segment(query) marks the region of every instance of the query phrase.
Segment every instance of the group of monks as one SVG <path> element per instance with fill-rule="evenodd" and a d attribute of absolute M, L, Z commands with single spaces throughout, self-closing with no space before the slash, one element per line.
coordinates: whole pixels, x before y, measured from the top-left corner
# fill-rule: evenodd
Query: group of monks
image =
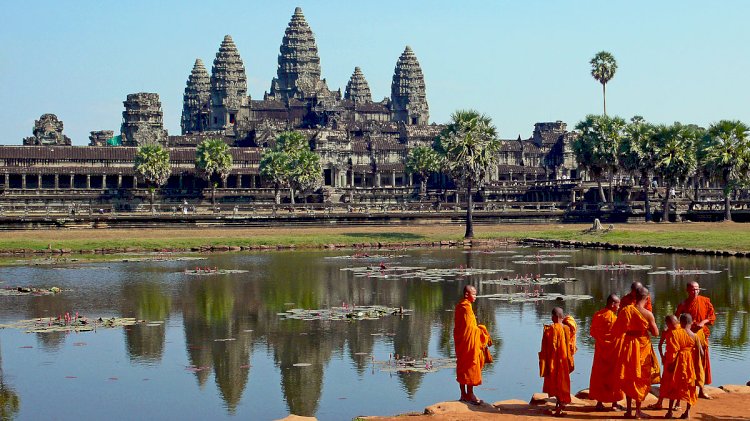
<path fill-rule="evenodd" d="M 662 409 L 663 400 L 669 400 L 665 417 L 671 419 L 681 400 L 687 406 L 680 418 L 687 419 L 698 397 L 710 399 L 703 387 L 712 382 L 708 347 L 709 327 L 717 320 L 710 299 L 701 295 L 698 282 L 687 282 L 687 298 L 677 306 L 676 314 L 665 317 L 665 328 L 661 333 L 653 316 L 650 292 L 638 282 L 631 284 L 631 292 L 621 298 L 612 293 L 607 299 L 606 306 L 593 315 L 589 332 L 595 341 L 595 349 L 589 389 L 589 398 L 597 401 L 596 410 L 608 410 L 604 404 L 611 403 L 612 410 L 625 409 L 624 418 L 649 418 L 641 410 L 641 404 L 649 393 L 652 384 L 660 384 L 659 401 L 647 409 Z M 574 356 L 577 350 L 576 341 L 577 324 L 570 315 L 566 316 L 560 307 L 552 309 L 551 324 L 544 326 L 539 361 L 540 376 L 544 378 L 543 391 L 557 400 L 552 415 L 563 416 L 565 405 L 571 402 L 570 373 L 575 369 Z M 455 314 L 454 337 L 457 361 L 456 373 L 461 392 L 461 401 L 477 405 L 483 403 L 473 392 L 473 387 L 481 384 L 481 368 L 492 359 L 488 349 L 492 341 L 485 326 L 477 324 L 471 305 L 476 299 L 476 288 L 467 284 L 462 300 L 457 304 Z M 649 336 L 660 336 L 659 349 L 662 371 Z M 617 403 L 626 399 L 626 408 L 621 408 Z"/>

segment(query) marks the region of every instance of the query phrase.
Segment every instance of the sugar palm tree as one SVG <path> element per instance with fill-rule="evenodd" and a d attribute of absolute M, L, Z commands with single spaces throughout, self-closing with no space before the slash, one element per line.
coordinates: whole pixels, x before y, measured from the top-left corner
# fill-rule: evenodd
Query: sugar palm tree
<path fill-rule="evenodd" d="M 488 171 L 497 161 L 501 143 L 497 136 L 497 131 L 490 118 L 473 110 L 459 110 L 452 114 L 451 121 L 436 139 L 436 149 L 443 157 L 446 167 L 456 181 L 461 182 L 466 189 L 467 200 L 466 227 L 465 238 L 473 238 L 473 205 L 472 200 L 473 188 L 480 188 L 489 178 L 490 172 Z"/>
<path fill-rule="evenodd" d="M 663 203 L 663 211 L 662 222 L 669 222 L 670 191 L 681 181 L 685 179 L 695 170 L 696 164 L 695 151 L 691 148 L 696 137 L 700 135 L 700 132 L 679 123 L 675 123 L 669 126 L 661 125 L 655 128 L 654 136 L 656 153 L 655 171 L 665 183 L 665 191 Z"/>
<path fill-rule="evenodd" d="M 288 185 L 291 177 L 291 160 L 288 154 L 280 151 L 269 150 L 263 154 L 260 162 L 259 169 L 261 175 L 271 181 L 274 187 L 274 196 L 276 205 L 281 203 L 280 189 Z"/>
<path fill-rule="evenodd" d="M 656 161 L 656 151 L 654 141 L 654 126 L 648 123 L 641 116 L 634 116 L 625 129 L 625 135 L 620 145 L 620 150 L 619 161 L 622 168 L 632 174 L 640 176 L 640 180 L 645 196 L 645 221 L 649 223 L 652 219 L 650 199 L 650 176 L 654 169 Z"/>
<path fill-rule="evenodd" d="M 750 160 L 750 128 L 745 124 L 739 121 L 722 120 L 709 126 L 705 152 L 705 160 L 710 172 L 720 179 L 723 185 L 725 221 L 731 221 L 731 192 L 737 185 L 743 176 L 742 171 Z"/>
<path fill-rule="evenodd" d="M 295 191 L 302 192 L 318 189 L 322 184 L 322 169 L 319 155 L 307 148 L 306 150 L 299 151 L 292 162 L 290 182 L 291 188 L 291 203 L 295 204 Z"/>
<path fill-rule="evenodd" d="M 615 75 L 617 68 L 617 64 L 613 55 L 606 51 L 600 51 L 590 60 L 591 68 L 591 74 L 598 82 L 602 84 L 603 93 L 604 115 L 606 115 L 606 85 Z"/>
<path fill-rule="evenodd" d="M 601 202 L 614 202 L 612 180 L 618 168 L 619 145 L 623 138 L 626 124 L 625 120 L 619 117 L 609 117 L 605 115 L 588 115 L 585 119 L 577 124 L 576 128 L 580 133 L 571 146 L 579 164 L 590 173 L 597 182 Z M 608 200 L 605 196 L 601 183 L 605 175 L 608 175 L 610 187 Z"/>
<path fill-rule="evenodd" d="M 149 184 L 151 207 L 153 212 L 154 206 L 154 194 L 156 188 L 165 185 L 171 174 L 171 169 L 169 152 L 159 144 L 148 144 L 138 148 L 135 156 L 134 165 L 134 171 Z"/>
<path fill-rule="evenodd" d="M 212 204 L 215 204 L 215 191 L 217 184 L 213 179 L 218 178 L 223 182 L 225 182 L 232 169 L 233 164 L 233 160 L 229 146 L 223 140 L 214 138 L 202 141 L 196 148 L 196 160 L 195 164 L 204 179 L 211 185 L 212 191 Z"/>
<path fill-rule="evenodd" d="M 426 191 L 427 181 L 430 174 L 439 171 L 441 164 L 440 159 L 437 153 L 433 148 L 424 146 L 418 146 L 409 151 L 406 161 L 407 172 L 420 175 L 420 200 L 426 196 Z"/>

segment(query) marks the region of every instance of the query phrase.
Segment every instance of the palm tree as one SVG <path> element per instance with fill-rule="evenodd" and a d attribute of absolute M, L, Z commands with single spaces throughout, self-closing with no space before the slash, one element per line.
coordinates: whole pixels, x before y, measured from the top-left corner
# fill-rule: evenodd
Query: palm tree
<path fill-rule="evenodd" d="M 298 153 L 292 163 L 290 183 L 291 187 L 291 203 L 294 204 L 295 200 L 294 196 L 295 190 L 302 192 L 319 188 L 322 184 L 322 168 L 320 162 L 320 156 L 308 148 Z"/>
<path fill-rule="evenodd" d="M 694 143 L 694 139 L 700 135 L 699 131 L 675 122 L 672 126 L 661 125 L 656 127 L 654 133 L 654 138 L 656 153 L 655 171 L 665 183 L 665 191 L 663 203 L 663 211 L 662 222 L 669 222 L 669 211 L 670 193 L 673 187 L 686 178 L 694 171 L 696 164 L 695 152 L 691 147 Z"/>
<path fill-rule="evenodd" d="M 709 126 L 705 152 L 706 163 L 711 173 L 718 177 L 723 185 L 725 215 L 724 216 L 725 221 L 731 221 L 731 191 L 736 187 L 743 175 L 741 170 L 745 167 L 750 160 L 750 128 L 745 124 L 739 121 L 722 120 Z"/>
<path fill-rule="evenodd" d="M 290 188 L 290 203 L 295 204 L 295 190 L 304 191 L 317 188 L 322 184 L 322 169 L 319 156 L 311 150 L 309 141 L 304 134 L 294 131 L 288 131 L 280 134 L 273 149 L 264 152 L 260 164 L 260 172 L 274 184 L 276 204 L 280 203 L 279 189 L 283 186 Z"/>
<path fill-rule="evenodd" d="M 601 202 L 610 202 L 614 202 L 612 180 L 618 168 L 619 145 L 623 138 L 626 125 L 625 120 L 619 117 L 609 117 L 605 115 L 589 115 L 575 126 L 580 133 L 571 146 L 579 164 L 590 173 L 597 182 Z M 609 177 L 609 199 L 605 198 L 601 181 L 606 173 Z"/>
<path fill-rule="evenodd" d="M 615 75 L 617 68 L 617 64 L 613 55 L 606 51 L 600 51 L 591 59 L 590 63 L 592 68 L 591 71 L 591 75 L 602 84 L 604 104 L 604 115 L 606 115 L 606 85 Z"/>
<path fill-rule="evenodd" d="M 217 184 L 213 179 L 218 176 L 222 182 L 225 182 L 232 169 L 233 164 L 233 160 L 229 146 L 223 140 L 214 138 L 215 139 L 206 139 L 199 144 L 196 149 L 196 160 L 195 165 L 203 177 L 212 186 L 212 204 L 215 205 L 215 191 Z"/>
<path fill-rule="evenodd" d="M 426 196 L 426 187 L 429 174 L 439 172 L 441 163 L 438 154 L 433 148 L 424 146 L 418 146 L 411 150 L 410 150 L 406 160 L 406 166 L 408 173 L 417 174 L 420 176 L 420 200 Z"/>
<path fill-rule="evenodd" d="M 620 154 L 619 159 L 621 167 L 632 174 L 639 175 L 645 196 L 645 221 L 649 223 L 652 219 L 650 199 L 650 176 L 654 169 L 656 161 L 656 151 L 654 141 L 654 126 L 648 123 L 640 116 L 634 116 L 625 129 L 625 135 L 620 145 Z"/>
<path fill-rule="evenodd" d="M 490 174 L 488 170 L 497 162 L 501 142 L 497 138 L 497 131 L 490 118 L 473 110 L 460 110 L 453 113 L 450 124 L 443 130 L 436 140 L 436 150 L 443 156 L 446 167 L 455 180 L 460 181 L 466 188 L 467 201 L 466 226 L 465 238 L 473 238 L 472 191 L 474 187 L 480 188 L 488 179 Z"/>
<path fill-rule="evenodd" d="M 281 187 L 289 184 L 291 169 L 291 164 L 289 155 L 279 151 L 270 150 L 263 153 L 259 167 L 260 174 L 270 180 L 274 187 L 275 204 L 280 204 L 281 200 L 280 191 Z"/>
<path fill-rule="evenodd" d="M 134 171 L 140 176 L 149 184 L 151 206 L 152 212 L 154 209 L 154 198 L 155 188 L 162 186 L 166 183 L 171 174 L 170 156 L 168 151 L 158 144 L 148 144 L 138 148 L 135 156 Z"/>

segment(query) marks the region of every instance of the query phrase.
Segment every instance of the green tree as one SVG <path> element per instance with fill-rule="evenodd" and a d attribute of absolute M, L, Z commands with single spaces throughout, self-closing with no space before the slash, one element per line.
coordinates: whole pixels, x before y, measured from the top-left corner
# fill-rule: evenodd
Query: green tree
<path fill-rule="evenodd" d="M 274 195 L 276 205 L 281 203 L 280 189 L 288 185 L 290 177 L 291 167 L 290 158 L 288 154 L 279 151 L 269 150 L 263 153 L 259 166 L 259 170 L 261 175 L 269 180 L 274 185 Z"/>
<path fill-rule="evenodd" d="M 613 55 L 606 51 L 600 51 L 590 60 L 591 70 L 591 74 L 598 82 L 602 84 L 603 94 L 604 111 L 603 114 L 606 115 L 606 85 L 615 75 L 617 68 L 617 64 Z"/>
<path fill-rule="evenodd" d="M 731 193 L 741 182 L 746 173 L 746 168 L 750 158 L 750 128 L 745 124 L 739 121 L 722 120 L 709 126 L 705 152 L 705 162 L 710 172 L 720 180 L 723 186 L 725 215 L 724 216 L 725 221 L 731 221 Z"/>
<path fill-rule="evenodd" d="M 303 193 L 307 191 L 318 189 L 322 184 L 323 178 L 319 155 L 308 149 L 299 152 L 295 157 L 292 163 L 292 167 L 290 183 L 291 187 L 291 202 L 295 204 L 295 191 Z"/>
<path fill-rule="evenodd" d="M 423 199 L 426 195 L 427 180 L 430 174 L 440 171 L 441 161 L 439 155 L 433 148 L 424 146 L 418 146 L 411 150 L 410 150 L 406 160 L 406 166 L 408 173 L 417 174 L 420 176 L 420 199 Z"/>
<path fill-rule="evenodd" d="M 620 151 L 619 158 L 620 166 L 626 171 L 634 175 L 640 176 L 640 180 L 645 196 L 645 221 L 649 223 L 652 219 L 650 197 L 650 178 L 651 174 L 654 170 L 656 162 L 656 150 L 654 140 L 654 126 L 648 123 L 641 116 L 635 116 L 625 128 L 625 134 L 619 147 Z"/>
<path fill-rule="evenodd" d="M 232 170 L 233 160 L 229 146 L 223 140 L 214 138 L 202 141 L 196 148 L 196 158 L 195 165 L 204 179 L 211 185 L 212 191 L 212 204 L 215 204 L 215 191 L 218 183 L 217 178 L 224 183 Z"/>
<path fill-rule="evenodd" d="M 282 187 L 290 188 L 290 202 L 295 204 L 295 191 L 305 191 L 317 188 L 322 184 L 322 169 L 319 156 L 311 151 L 308 140 L 302 133 L 294 131 L 288 131 L 280 134 L 273 149 L 264 152 L 260 163 L 260 173 L 274 184 L 276 204 L 280 204 L 280 196 L 279 192 Z"/>
<path fill-rule="evenodd" d="M 156 188 L 165 185 L 171 174 L 171 169 L 169 152 L 159 144 L 147 144 L 149 145 L 140 146 L 137 150 L 134 161 L 134 171 L 148 183 L 149 187 L 152 212 L 154 208 L 154 194 Z"/>
<path fill-rule="evenodd" d="M 459 110 L 452 114 L 450 123 L 440 134 L 436 140 L 436 149 L 443 157 L 446 167 L 453 178 L 461 183 L 466 189 L 467 201 L 466 226 L 465 238 L 473 238 L 473 205 L 472 198 L 473 188 L 480 188 L 489 178 L 490 174 L 488 170 L 497 162 L 501 142 L 497 138 L 497 131 L 490 118 L 473 110 Z"/>
<path fill-rule="evenodd" d="M 619 166 L 619 160 L 620 144 L 624 136 L 626 124 L 625 120 L 619 117 L 609 117 L 605 115 L 588 115 L 585 119 L 577 124 L 576 128 L 581 134 L 573 141 L 572 148 L 580 166 L 584 168 L 597 182 L 601 202 L 614 202 L 612 180 Z M 604 175 L 608 175 L 610 188 L 609 193 L 609 199 L 605 198 L 601 182 Z"/>
<path fill-rule="evenodd" d="M 696 165 L 696 156 L 692 146 L 696 138 L 701 135 L 700 130 L 677 123 L 669 126 L 661 125 L 655 128 L 654 137 L 656 152 L 656 158 L 655 173 L 659 175 L 665 185 L 662 222 L 669 222 L 670 193 L 673 188 L 693 173 Z"/>

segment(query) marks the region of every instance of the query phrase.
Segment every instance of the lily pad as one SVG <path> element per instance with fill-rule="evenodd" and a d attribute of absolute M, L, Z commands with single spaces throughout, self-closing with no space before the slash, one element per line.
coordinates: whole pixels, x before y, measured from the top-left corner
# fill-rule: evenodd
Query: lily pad
<path fill-rule="evenodd" d="M 215 270 L 211 269 L 205 270 L 200 269 L 196 270 L 195 269 L 191 270 L 185 270 L 183 274 L 198 276 L 221 275 L 230 274 L 245 273 L 249 272 L 248 270 L 226 269 L 219 269 Z"/>
<path fill-rule="evenodd" d="M 525 265 L 548 264 L 564 264 L 568 263 L 568 261 L 558 260 L 552 260 L 538 259 L 534 260 L 516 260 L 511 263 Z"/>
<path fill-rule="evenodd" d="M 373 361 L 373 365 L 384 372 L 419 373 L 431 373 L 446 369 L 456 369 L 456 358 L 439 358 L 425 357 L 417 359 L 409 357 L 402 357 L 398 359 L 390 359 L 386 361 Z"/>
<path fill-rule="evenodd" d="M 276 313 L 286 319 L 293 319 L 310 321 L 317 320 L 353 321 L 360 320 L 376 320 L 389 315 L 406 315 L 411 314 L 411 310 L 381 306 L 348 306 L 344 307 L 333 307 L 326 309 L 291 309 L 284 313 Z"/>
<path fill-rule="evenodd" d="M 577 281 L 577 278 L 552 277 L 524 278 L 521 277 L 517 278 L 507 278 L 481 281 L 481 284 L 510 286 L 549 285 Z"/>
<path fill-rule="evenodd" d="M 693 269 L 689 270 L 679 269 L 675 269 L 671 270 L 664 270 L 658 271 L 648 272 L 649 275 L 658 275 L 665 274 L 673 276 L 703 275 L 710 274 L 714 274 L 721 273 L 721 271 L 713 270 L 705 270 Z"/>
<path fill-rule="evenodd" d="M 506 293 L 483 295 L 477 297 L 480 298 L 487 298 L 491 300 L 514 302 L 530 302 L 551 301 L 558 300 L 562 301 L 579 300 L 586 300 L 593 299 L 593 297 L 589 295 L 570 295 L 555 293 L 546 293 L 542 292 L 526 293 L 521 292 L 519 293 Z"/>
<path fill-rule="evenodd" d="M 21 296 L 32 295 L 36 296 L 45 295 L 54 295 L 63 291 L 58 287 L 41 288 L 39 287 L 25 287 L 19 286 L 17 287 L 8 287 L 0 288 L 0 296 Z"/>
<path fill-rule="evenodd" d="M 638 265 L 622 263 L 615 263 L 611 264 L 589 265 L 576 266 L 571 268 L 578 270 L 607 271 L 629 271 L 648 270 L 652 269 L 652 265 Z"/>
<path fill-rule="evenodd" d="M 43 318 L 24 320 L 6 324 L 0 324 L 0 329 L 4 328 L 8 328 L 24 330 L 28 333 L 72 332 L 77 332 L 92 331 L 98 328 L 110 328 L 134 325 L 140 322 L 133 318 L 120 318 L 116 317 L 108 318 L 100 318 L 92 320 L 82 317 L 77 319 L 67 321 L 57 318 Z M 143 320 L 139 323 L 145 323 Z"/>

